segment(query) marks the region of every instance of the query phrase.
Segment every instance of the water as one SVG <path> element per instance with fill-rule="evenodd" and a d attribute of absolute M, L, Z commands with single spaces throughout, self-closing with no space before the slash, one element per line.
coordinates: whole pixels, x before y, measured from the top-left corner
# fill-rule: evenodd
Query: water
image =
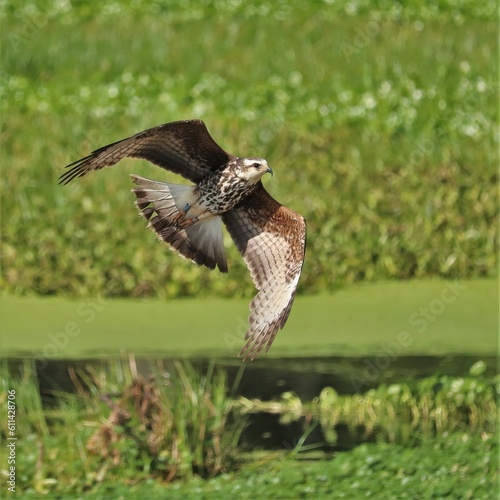
<path fill-rule="evenodd" d="M 310 401 L 321 393 L 323 388 L 332 387 L 340 394 L 362 393 L 381 384 L 412 382 L 425 377 L 436 375 L 462 376 L 467 375 L 471 366 L 480 359 L 488 365 L 486 376 L 495 376 L 497 359 L 493 356 L 448 355 L 444 356 L 402 356 L 393 358 L 363 357 L 264 358 L 246 364 L 234 358 L 212 360 L 199 358 L 190 360 L 196 369 L 206 373 L 211 363 L 226 370 L 230 389 L 239 380 L 232 396 L 265 401 L 278 400 L 284 392 L 292 391 L 303 401 Z M 303 418 L 287 424 L 280 422 L 280 415 L 263 412 L 250 414 L 248 424 L 241 438 L 241 449 L 293 449 L 310 423 Z M 102 365 L 109 366 L 109 359 L 98 360 L 94 358 L 81 360 L 55 360 L 36 364 L 41 395 L 47 407 L 55 401 L 54 391 L 74 392 L 75 387 L 69 375 L 69 367 L 76 371 L 90 365 L 97 369 Z M 354 436 L 340 425 L 337 430 L 339 437 L 335 447 L 322 446 L 328 450 L 345 450 L 371 438 L 363 435 Z M 147 377 L 160 362 L 168 372 L 169 359 L 147 357 L 135 359 L 138 373 Z M 311 433 L 306 443 L 322 443 L 324 439 L 318 425 Z M 11 359 L 9 363 L 18 364 L 21 360 Z"/>

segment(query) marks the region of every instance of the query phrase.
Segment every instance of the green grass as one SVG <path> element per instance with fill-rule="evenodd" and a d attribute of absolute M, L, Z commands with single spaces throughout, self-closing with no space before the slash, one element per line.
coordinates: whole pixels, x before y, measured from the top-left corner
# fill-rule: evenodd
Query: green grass
<path fill-rule="evenodd" d="M 104 481 L 120 481 L 132 484 L 152 478 L 167 482 L 183 478 L 210 477 L 228 470 L 236 458 L 238 440 L 245 424 L 245 417 L 235 410 L 235 403 L 229 392 L 226 372 L 214 369 L 212 364 L 204 374 L 198 373 L 188 361 L 152 366 L 152 375 L 146 379 L 137 376 L 134 360 L 111 361 L 99 368 L 88 366 L 71 374 L 75 385 L 73 393 L 52 392 L 52 402 L 42 406 L 42 398 L 34 363 L 26 362 L 20 367 L 9 366 L 3 361 L 0 365 L 0 401 L 7 402 L 7 392 L 14 393 L 15 427 L 8 427 L 6 418 L 1 424 L 2 437 L 15 436 L 14 446 L 17 475 L 17 492 L 57 493 L 62 495 L 95 488 Z M 6 475 L 8 449 L 4 445 L 0 451 L 1 475 Z"/>
<path fill-rule="evenodd" d="M 229 497 L 239 492 L 238 497 L 283 498 L 330 496 L 356 498 L 366 494 L 377 496 L 382 492 L 401 498 L 432 494 L 457 498 L 485 498 L 498 478 L 497 428 L 498 412 L 495 395 L 495 381 L 481 376 L 486 365 L 477 363 L 467 377 L 428 377 L 408 386 L 381 386 L 364 394 L 340 397 L 325 389 L 312 403 L 305 403 L 313 420 L 317 418 L 326 441 L 334 442 L 335 424 L 347 424 L 359 434 L 363 430 L 375 433 L 378 443 L 362 445 L 347 453 L 327 454 L 307 451 L 315 444 L 304 446 L 301 439 L 293 452 L 237 454 L 237 441 L 242 428 L 241 405 L 234 401 L 229 392 L 225 372 L 208 369 L 207 373 L 197 374 L 189 363 L 159 364 L 151 367 L 156 376 L 147 380 L 136 377 L 132 359 L 104 362 L 100 368 L 88 366 L 71 376 L 75 384 L 75 394 L 53 393 L 56 399 L 42 406 L 34 364 L 25 361 L 22 368 L 0 364 L 0 401 L 5 403 L 8 391 L 15 391 L 16 430 L 17 497 L 72 498 L 76 495 L 91 498 L 128 498 Z M 8 448 L 0 448 L 0 463 L 6 464 Z M 6 420 L 2 421 L 2 436 L 10 435 Z"/>
<path fill-rule="evenodd" d="M 106 499 L 111 498 L 145 498 L 149 500 L 169 498 L 208 499 L 231 498 L 359 498 L 367 496 L 389 498 L 442 497 L 480 499 L 490 499 L 498 484 L 498 440 L 490 436 L 473 436 L 453 434 L 415 448 L 408 448 L 383 443 L 362 445 L 349 452 L 338 453 L 332 460 L 314 461 L 289 460 L 278 455 L 244 467 L 239 473 L 230 473 L 205 481 L 198 479 L 166 485 L 151 480 L 130 485 L 119 482 L 105 482 L 89 492 L 75 494 L 65 493 L 64 498 Z M 40 493 L 30 491 L 23 493 L 22 498 L 41 498 Z"/>
<path fill-rule="evenodd" d="M 226 278 L 179 259 L 158 242 L 136 215 L 128 172 L 160 178 L 176 178 L 136 161 L 88 176 L 65 188 L 56 184 L 64 166 L 100 146 L 154 125 L 178 119 L 201 117 L 223 147 L 237 154 L 265 156 L 277 175 L 265 183 L 271 193 L 283 203 L 302 213 L 308 221 L 308 253 L 299 292 L 325 292 L 356 281 L 431 277 L 462 278 L 496 276 L 498 260 L 497 177 L 497 30 L 495 2 L 411 2 L 403 8 L 384 2 L 194 2 L 170 3 L 115 1 L 97 5 L 92 2 L 51 3 L 35 0 L 18 4 L 2 1 L 1 135 L 2 195 L 2 287 L 14 293 L 132 296 L 248 296 L 253 288 L 244 264 L 227 236 L 230 272 Z"/>
<path fill-rule="evenodd" d="M 162 490 L 156 485 L 144 485 L 136 489 L 137 495 L 141 492 L 149 498 L 162 498 L 162 494 L 172 498 L 223 498 L 228 497 L 249 498 L 362 498 L 366 496 L 376 498 L 426 498 L 432 495 L 436 497 L 489 499 L 498 483 L 498 443 L 492 436 L 474 437 L 452 435 L 416 448 L 406 448 L 381 444 L 367 444 L 345 453 L 339 453 L 333 460 L 312 462 L 267 460 L 260 466 L 252 466 L 238 474 L 214 479 L 204 483 L 200 481 L 174 485 Z M 105 498 L 97 494 L 93 498 Z M 110 492 L 115 488 L 109 484 Z"/>
<path fill-rule="evenodd" d="M 436 280 L 369 284 L 353 286 L 331 295 L 298 297 L 286 328 L 281 332 L 267 356 L 322 355 L 385 355 L 386 351 L 399 355 L 422 354 L 495 354 L 498 348 L 498 284 L 492 280 L 478 280 L 455 282 Z M 243 337 L 247 328 L 248 300 L 188 299 L 168 301 L 153 300 L 95 299 L 73 300 L 60 298 L 20 297 L 3 294 L 1 302 L 2 355 L 33 355 L 43 358 L 62 358 L 114 354 L 124 351 L 162 356 L 193 355 L 213 355 L 234 357 L 243 345 Z"/>

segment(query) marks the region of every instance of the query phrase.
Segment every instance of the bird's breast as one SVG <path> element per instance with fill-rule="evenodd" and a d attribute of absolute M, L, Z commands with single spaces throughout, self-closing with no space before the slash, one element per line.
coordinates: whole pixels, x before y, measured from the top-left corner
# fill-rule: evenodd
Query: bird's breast
<path fill-rule="evenodd" d="M 206 206 L 209 211 L 215 214 L 221 214 L 230 210 L 255 189 L 255 185 L 250 185 L 236 176 L 224 175 L 214 175 L 199 184 L 198 189 L 200 196 L 198 203 Z"/>

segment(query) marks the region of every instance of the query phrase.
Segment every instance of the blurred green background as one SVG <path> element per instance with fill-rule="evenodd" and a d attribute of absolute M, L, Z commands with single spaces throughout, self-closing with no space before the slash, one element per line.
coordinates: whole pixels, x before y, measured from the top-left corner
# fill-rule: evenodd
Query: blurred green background
<path fill-rule="evenodd" d="M 73 1 L 2 2 L 1 142 L 2 184 L 2 289 L 19 294 L 61 294 L 82 297 L 98 293 L 121 297 L 250 296 L 254 289 L 244 264 L 226 233 L 230 270 L 228 277 L 195 267 L 160 244 L 137 215 L 128 172 L 160 179 L 180 179 L 144 162 L 129 161 L 62 187 L 56 183 L 65 166 L 96 148 L 158 124 L 180 119 L 201 118 L 222 147 L 240 156 L 265 156 L 277 175 L 264 181 L 268 189 L 279 201 L 304 215 L 308 223 L 308 251 L 299 293 L 326 292 L 353 282 L 436 277 L 455 279 L 496 276 L 498 262 L 497 175 L 497 64 L 495 2 L 411 1 L 409 6 L 383 1 L 290 2 L 196 1 L 168 2 L 131 0 L 99 2 Z"/>
<path fill-rule="evenodd" d="M 498 351 L 498 40 L 497 1 L 441 0 L 400 2 L 357 0 L 214 0 L 0 1 L 1 223 L 0 318 L 2 357 L 0 361 L 1 407 L 11 401 L 6 392 L 16 389 L 18 450 L 17 497 L 119 498 L 263 498 L 284 495 L 305 498 L 411 497 L 489 498 L 498 484 L 498 380 L 492 361 Z M 179 177 L 135 159 L 89 175 L 63 187 L 57 181 L 67 165 L 99 147 L 161 123 L 190 118 L 202 118 L 219 145 L 236 155 L 265 157 L 276 174 L 264 180 L 270 194 L 304 216 L 308 224 L 307 256 L 292 316 L 267 357 L 245 365 L 236 360 L 247 325 L 248 303 L 255 291 L 245 264 L 226 233 L 229 275 L 195 267 L 159 243 L 136 212 L 129 173 L 179 183 Z M 172 371 L 157 358 L 229 355 L 223 378 L 213 378 L 215 362 L 202 374 L 187 363 Z M 273 428 L 257 422 L 255 434 L 240 439 L 233 425 L 247 406 L 267 408 L 279 421 Z M 318 424 L 315 439 L 335 445 L 339 429 L 352 440 L 347 448 L 297 461 L 298 451 L 310 451 L 318 442 L 305 440 Z M 142 382 L 150 397 L 126 401 L 137 381 L 137 365 L 159 370 L 155 382 Z M 133 404 L 168 416 L 169 425 L 153 431 Z M 100 456 L 88 448 L 99 428 L 116 434 Z M 273 402 L 240 398 L 231 390 L 240 386 L 272 394 Z M 113 425 L 109 397 L 133 416 L 127 425 Z M 258 455 L 267 433 L 282 451 Z M 6 478 L 7 447 L 0 449 L 0 474 Z M 279 437 L 284 424 L 293 426 L 290 442 Z M 244 440 L 253 444 L 251 459 L 241 454 Z M 0 425 L 3 439 L 10 430 L 4 413 Z M 150 450 L 150 441 L 162 444 L 161 454 Z M 219 439 L 230 436 L 232 444 L 221 448 Z M 338 407 L 351 409 L 339 417 Z"/>

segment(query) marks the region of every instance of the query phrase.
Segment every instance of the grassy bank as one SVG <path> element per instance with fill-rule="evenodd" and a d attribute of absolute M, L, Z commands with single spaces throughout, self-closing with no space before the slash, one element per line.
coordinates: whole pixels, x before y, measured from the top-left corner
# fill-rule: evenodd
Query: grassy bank
<path fill-rule="evenodd" d="M 425 354 L 495 354 L 498 348 L 498 287 L 494 280 L 477 280 L 458 282 L 414 281 L 408 282 L 380 283 L 351 286 L 332 295 L 298 297 L 287 326 L 279 335 L 268 356 L 324 355 L 376 355 L 385 353 L 384 348 L 398 355 Z M 32 355 L 44 358 L 67 358 L 120 353 L 124 351 L 170 357 L 178 355 L 212 355 L 235 357 L 241 348 L 247 327 L 248 300 L 206 299 L 193 299 L 166 301 L 155 300 L 105 299 L 100 298 L 76 300 L 61 298 L 20 297 L 4 294 L 0 300 L 3 355 Z"/>
<path fill-rule="evenodd" d="M 324 461 L 293 460 L 276 455 L 247 467 L 235 474 L 226 474 L 206 481 L 199 479 L 167 486 L 151 480 L 135 484 L 103 483 L 93 491 L 82 494 L 65 493 L 64 498 L 106 499 L 111 497 L 159 499 L 170 498 L 197 499 L 201 497 L 214 500 L 226 497 L 246 499 L 259 498 L 352 498 L 378 495 L 385 498 L 413 498 L 417 495 L 423 497 L 434 495 L 441 497 L 479 499 L 490 500 L 498 484 L 498 441 L 495 437 L 483 436 L 451 435 L 417 448 L 409 448 L 385 444 L 365 444 L 349 452 L 340 453 L 334 460 Z M 22 498 L 41 498 L 40 494 L 32 491 L 23 493 Z"/>
<path fill-rule="evenodd" d="M 306 434 L 290 451 L 261 454 L 255 447 L 253 453 L 241 455 L 237 446 L 244 425 L 245 399 L 231 399 L 230 382 L 223 372 L 210 368 L 203 374 L 197 373 L 189 363 L 159 364 L 152 368 L 155 375 L 145 379 L 137 376 L 133 358 L 71 372 L 75 392 L 40 391 L 33 363 L 26 361 L 20 366 L 0 364 L 1 401 L 14 405 L 16 416 L 14 427 L 2 421 L 2 435 L 15 436 L 16 496 L 21 498 L 126 497 L 165 498 L 200 495 L 223 497 L 241 491 L 241 498 L 293 498 L 303 496 L 314 498 L 318 495 L 357 497 L 363 493 L 376 495 L 387 488 L 398 498 L 411 486 L 412 495 L 448 494 L 453 497 L 480 498 L 495 484 L 498 462 L 496 433 L 498 414 L 495 380 L 483 377 L 484 363 L 476 363 L 467 377 L 430 377 L 406 386 L 383 386 L 365 393 L 332 398 L 333 389 L 325 390 L 313 402 L 302 405 L 313 424 L 320 427 L 324 440 L 311 446 L 336 442 L 335 431 L 347 424 L 360 435 L 361 442 L 375 438 L 378 444 L 366 444 L 346 453 L 309 453 L 304 445 Z M 10 451 L 4 445 L 0 451 L 1 464 L 5 464 Z M 278 409 L 285 419 L 290 409 Z M 2 466 L 1 473 L 7 477 L 7 469 Z"/>
<path fill-rule="evenodd" d="M 296 461 L 269 459 L 246 470 L 235 476 L 225 476 L 205 482 L 200 481 L 174 485 L 165 490 L 155 485 L 142 485 L 135 490 L 141 492 L 149 498 L 162 498 L 165 493 L 171 498 L 197 498 L 201 495 L 208 499 L 229 497 L 248 498 L 360 498 L 364 497 L 385 498 L 445 497 L 458 498 L 490 499 L 498 483 L 498 441 L 492 437 L 472 437 L 465 435 L 452 435 L 413 449 L 383 444 L 368 444 L 360 446 L 350 452 L 340 453 L 332 461 Z M 105 498 L 97 494 L 93 498 Z"/>
<path fill-rule="evenodd" d="M 242 296 L 253 289 L 245 265 L 227 237 L 230 271 L 227 277 L 199 269 L 173 255 L 147 231 L 135 211 L 128 172 L 161 178 L 174 178 L 136 161 L 96 173 L 65 188 L 56 185 L 64 166 L 100 146 L 162 122 L 201 117 L 223 147 L 239 155 L 265 156 L 277 175 L 265 183 L 273 195 L 305 216 L 309 224 L 307 257 L 300 292 L 324 292 L 355 281 L 430 277 L 467 278 L 497 274 L 497 113 L 496 2 L 453 4 L 443 1 L 387 6 L 385 2 L 185 2 L 181 4 L 119 1 L 103 4 L 80 2 L 49 3 L 40 0 L 19 4 L 2 2 L 1 138 L 2 256 L 1 287 L 17 293 L 130 296 Z"/>

